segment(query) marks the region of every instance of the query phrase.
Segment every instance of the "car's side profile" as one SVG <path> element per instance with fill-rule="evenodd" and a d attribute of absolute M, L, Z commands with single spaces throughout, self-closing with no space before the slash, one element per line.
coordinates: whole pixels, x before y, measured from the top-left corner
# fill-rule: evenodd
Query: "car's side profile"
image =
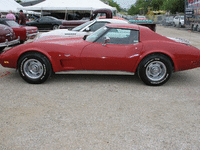
<path fill-rule="evenodd" d="M 40 30 L 47 30 L 52 29 L 50 30 L 58 29 L 61 24 L 62 26 L 62 23 L 63 21 L 51 16 L 45 16 L 43 17 L 42 17 L 33 21 L 27 22 L 26 25 L 29 26 L 35 26 Z"/>
<path fill-rule="evenodd" d="M 72 71 L 83 71 L 87 70 L 95 72 L 119 72 L 124 73 L 137 74 L 146 85 L 161 85 L 167 82 L 173 72 L 200 67 L 200 50 L 192 46 L 176 42 L 168 38 L 158 34 L 146 27 L 130 24 L 108 24 L 92 34 L 83 38 L 79 37 L 74 37 L 70 38 L 55 36 L 40 39 L 35 42 L 29 43 L 15 47 L 5 52 L 0 55 L 0 62 L 3 67 L 17 68 L 22 78 L 27 82 L 36 84 L 45 82 L 53 72 Z"/>

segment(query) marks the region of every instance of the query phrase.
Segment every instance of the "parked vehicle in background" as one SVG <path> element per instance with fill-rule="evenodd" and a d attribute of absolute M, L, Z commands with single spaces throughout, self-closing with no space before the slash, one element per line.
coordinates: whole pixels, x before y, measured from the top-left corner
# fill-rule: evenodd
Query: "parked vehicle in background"
<path fill-rule="evenodd" d="M 27 22 L 26 25 L 29 26 L 35 26 L 40 30 L 51 30 L 58 29 L 61 24 L 62 26 L 63 20 L 61 20 L 51 16 L 45 16 L 43 17 L 42 17 L 33 21 Z"/>
<path fill-rule="evenodd" d="M 109 19 L 114 18 L 112 14 L 112 11 L 108 9 L 98 9 L 94 11 L 90 19 L 91 20 L 95 19 L 96 18 L 105 18 Z M 154 24 L 153 25 L 152 20 L 145 20 L 144 16 L 142 16 L 137 19 L 141 19 L 139 20 L 129 20 L 130 23 L 133 23 L 145 26 L 150 28 L 151 30 L 156 31 L 156 24 Z M 63 23 L 64 24 L 60 25 L 60 29 L 71 29 L 88 21 L 86 20 L 72 20 L 68 21 L 63 21 Z M 117 17 L 115 18 L 121 19 L 123 18 Z"/>
<path fill-rule="evenodd" d="M 59 35 L 68 36 L 81 36 L 83 37 L 85 35 L 89 35 L 95 31 L 102 27 L 106 24 L 111 23 L 128 24 L 129 22 L 125 20 L 115 19 L 94 19 L 96 20 L 92 20 L 80 25 L 76 27 L 71 30 L 65 29 L 59 29 L 43 33 L 40 34 L 37 38 L 37 39 L 45 36 Z"/>
<path fill-rule="evenodd" d="M 144 16 L 136 16 L 136 19 L 134 20 L 146 20 L 148 19 Z"/>
<path fill-rule="evenodd" d="M 101 17 L 111 19 L 113 17 L 112 12 L 110 9 L 98 9 L 94 11 L 93 12 L 93 13 L 90 18 L 90 20 L 94 20 L 95 19 L 101 16 Z M 73 20 L 67 21 L 69 20 L 63 21 L 63 24 L 59 26 L 61 27 L 58 28 L 63 29 L 73 29 L 73 28 L 78 26 L 89 21 L 89 20 L 81 19 L 83 20 Z"/>
<path fill-rule="evenodd" d="M 180 27 L 184 27 L 184 16 L 175 16 L 173 20 L 173 24 L 174 28 L 175 26 Z"/>
<path fill-rule="evenodd" d="M 12 28 L 9 27 L 5 25 L 1 24 L 0 25 L 0 54 L 1 52 L 5 47 L 9 46 L 14 45 L 20 42 L 20 41 L 19 37 L 16 37 L 14 32 L 13 32 Z"/>
<path fill-rule="evenodd" d="M 20 42 L 21 44 L 25 42 L 26 40 L 34 38 L 39 32 L 37 27 L 33 27 L 33 26 L 31 27 L 19 25 L 19 24 L 12 20 L 4 18 L 0 18 L 0 24 L 3 24 L 8 26 L 12 28 L 17 38 L 19 35 L 20 39 Z"/>
<path fill-rule="evenodd" d="M 163 21 L 162 22 L 163 25 L 168 26 L 172 26 L 173 24 L 173 17 L 171 16 L 169 17 L 165 17 Z"/>
<path fill-rule="evenodd" d="M 185 24 L 186 28 L 192 29 L 194 31 L 199 31 L 200 33 L 200 0 L 196 1 L 192 0 L 188 1 L 190 0 L 184 0 L 186 1 L 185 4 Z"/>

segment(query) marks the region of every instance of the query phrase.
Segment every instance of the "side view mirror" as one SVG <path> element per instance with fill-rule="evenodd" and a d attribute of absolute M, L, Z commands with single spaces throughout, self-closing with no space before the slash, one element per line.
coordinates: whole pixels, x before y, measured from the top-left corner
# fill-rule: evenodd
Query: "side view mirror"
<path fill-rule="evenodd" d="M 90 28 L 88 27 L 84 30 L 87 32 L 91 31 L 90 30 Z"/>
<path fill-rule="evenodd" d="M 105 37 L 103 45 L 104 46 L 108 43 L 110 42 L 110 38 L 109 37 Z"/>
<path fill-rule="evenodd" d="M 83 40 L 87 40 L 86 39 L 88 35 L 84 35 Z"/>

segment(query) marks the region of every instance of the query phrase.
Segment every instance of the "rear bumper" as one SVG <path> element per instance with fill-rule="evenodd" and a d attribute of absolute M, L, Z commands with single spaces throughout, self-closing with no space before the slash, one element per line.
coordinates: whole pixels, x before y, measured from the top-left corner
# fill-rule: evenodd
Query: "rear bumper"
<path fill-rule="evenodd" d="M 12 45 L 14 45 L 20 43 L 20 37 L 18 37 L 18 39 L 12 41 L 8 41 L 6 38 L 6 41 L 4 43 L 0 43 L 0 47 L 6 47 Z"/>

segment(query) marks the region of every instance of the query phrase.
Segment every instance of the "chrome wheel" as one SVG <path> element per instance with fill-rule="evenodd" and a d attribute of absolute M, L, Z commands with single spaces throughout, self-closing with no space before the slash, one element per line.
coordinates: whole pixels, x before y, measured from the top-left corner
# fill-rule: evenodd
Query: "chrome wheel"
<path fill-rule="evenodd" d="M 53 30 L 59 29 L 59 26 L 58 25 L 54 25 L 53 28 Z"/>
<path fill-rule="evenodd" d="M 167 72 L 167 70 L 165 64 L 160 61 L 154 61 L 149 64 L 148 65 L 146 68 L 146 74 L 147 78 L 148 78 L 153 81 L 158 81 L 162 80 L 165 76 Z"/>
<path fill-rule="evenodd" d="M 43 74 L 44 71 L 43 66 L 41 62 L 35 59 L 28 59 L 24 64 L 23 68 L 24 72 L 26 75 L 27 76 L 32 79 L 36 79 L 40 78 Z"/>

